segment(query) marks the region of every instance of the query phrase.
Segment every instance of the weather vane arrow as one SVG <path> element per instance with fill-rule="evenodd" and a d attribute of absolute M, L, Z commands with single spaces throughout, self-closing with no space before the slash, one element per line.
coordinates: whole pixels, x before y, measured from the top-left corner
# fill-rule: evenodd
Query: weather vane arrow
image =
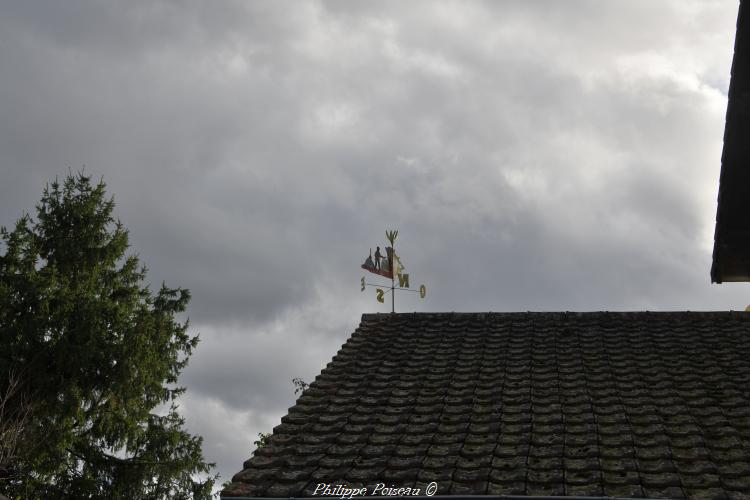
<path fill-rule="evenodd" d="M 398 230 L 386 231 L 386 236 L 390 246 L 385 247 L 385 255 L 382 254 L 379 245 L 373 257 L 371 248 L 369 254 L 361 268 L 380 276 L 391 279 L 391 287 L 366 282 L 365 276 L 361 277 L 361 291 L 364 292 L 367 286 L 376 287 L 376 300 L 381 303 L 384 303 L 384 295 L 390 292 L 392 297 L 392 313 L 395 313 L 395 291 L 400 290 L 420 293 L 420 298 L 424 299 L 426 295 L 426 286 L 422 283 L 418 290 L 409 288 L 409 274 L 403 272 L 405 268 L 395 250 L 395 241 L 398 235 Z M 398 278 L 398 288 L 395 284 L 396 278 Z"/>

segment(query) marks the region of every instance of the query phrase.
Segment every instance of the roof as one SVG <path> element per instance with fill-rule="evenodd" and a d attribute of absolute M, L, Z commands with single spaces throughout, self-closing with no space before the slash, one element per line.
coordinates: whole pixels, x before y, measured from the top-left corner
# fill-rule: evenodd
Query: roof
<path fill-rule="evenodd" d="M 354 487 L 382 484 L 423 489 L 434 480 L 438 495 L 541 495 L 695 498 L 748 498 L 750 487 L 750 312 L 612 312 L 566 313 L 529 312 L 525 313 L 448 313 L 364 314 L 359 327 L 276 427 L 268 445 L 258 450 L 223 492 L 224 497 L 295 497 L 312 495 L 318 483 L 345 484 Z"/>
<path fill-rule="evenodd" d="M 711 276 L 712 282 L 739 281 L 750 281 L 750 198 L 750 127 L 750 9 L 746 1 L 740 0 L 733 60 L 729 89 L 718 199 Z"/>

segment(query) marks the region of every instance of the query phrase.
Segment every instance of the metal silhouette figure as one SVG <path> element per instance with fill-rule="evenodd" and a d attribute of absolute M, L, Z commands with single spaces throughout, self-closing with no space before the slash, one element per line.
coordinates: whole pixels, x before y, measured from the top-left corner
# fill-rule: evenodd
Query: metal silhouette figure
<path fill-rule="evenodd" d="M 381 261 L 382 257 L 381 255 L 379 245 L 376 249 L 375 256 L 375 268 L 377 269 L 381 269 Z"/>

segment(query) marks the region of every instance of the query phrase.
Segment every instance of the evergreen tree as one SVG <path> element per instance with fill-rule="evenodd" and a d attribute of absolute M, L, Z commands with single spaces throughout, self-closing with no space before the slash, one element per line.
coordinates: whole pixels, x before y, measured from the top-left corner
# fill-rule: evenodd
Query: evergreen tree
<path fill-rule="evenodd" d="M 0 436 L 14 453 L 4 453 L 6 463 L 0 463 L 0 491 L 11 497 L 124 498 L 201 498 L 210 496 L 215 477 L 209 475 L 214 464 L 206 463 L 201 451 L 202 439 L 183 430 L 184 421 L 177 413 L 176 399 L 185 389 L 174 386 L 199 338 L 188 335 L 188 322 L 181 323 L 174 316 L 184 311 L 190 298 L 188 290 L 163 286 L 154 294 L 144 283 L 146 272 L 136 256 L 126 256 L 129 232 L 113 218 L 114 200 L 107 197 L 103 181 L 94 186 L 89 178 L 81 172 L 46 186 L 34 220 L 27 214 L 17 221 L 14 230 L 0 229 L 0 398 L 8 393 L 0 408 L 0 431 L 7 427 L 15 432 Z M 209 477 L 201 482 L 196 476 Z"/>

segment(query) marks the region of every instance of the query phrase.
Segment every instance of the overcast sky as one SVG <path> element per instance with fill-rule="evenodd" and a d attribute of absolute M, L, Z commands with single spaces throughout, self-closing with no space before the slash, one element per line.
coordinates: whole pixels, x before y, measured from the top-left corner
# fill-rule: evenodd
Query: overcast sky
<path fill-rule="evenodd" d="M 226 480 L 241 469 L 259 432 L 269 432 L 295 400 L 292 376 L 311 381 L 356 327 L 363 312 L 389 312 L 390 304 L 377 304 L 373 289 L 360 293 L 361 265 L 371 248 L 385 245 L 385 229 L 399 229 L 396 247 L 414 285 L 427 284 L 427 298 L 397 294 L 398 311 L 653 310 L 743 310 L 750 300 L 746 284 L 711 285 L 709 276 L 724 122 L 738 1 L 662 1 L 286 2 L 270 0 L 253 2 L 0 2 L 0 225 L 10 225 L 25 211 L 33 211 L 46 183 L 81 168 L 106 182 L 117 203 L 116 214 L 130 230 L 132 249 L 150 269 L 149 281 L 190 288 L 193 296 L 188 315 L 201 342 L 181 380 L 188 390 L 181 407 L 191 432 L 205 436 L 204 452 Z"/>

